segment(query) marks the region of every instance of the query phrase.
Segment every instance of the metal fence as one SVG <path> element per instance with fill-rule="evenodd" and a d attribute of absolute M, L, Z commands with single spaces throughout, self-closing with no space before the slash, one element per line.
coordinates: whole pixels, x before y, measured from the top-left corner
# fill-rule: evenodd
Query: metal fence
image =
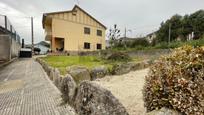
<path fill-rule="evenodd" d="M 20 37 L 17 33 L 15 29 L 11 23 L 7 16 L 1 15 L 0 16 L 0 26 L 1 30 L 0 31 L 2 31 L 0 34 L 8 34 L 12 36 L 12 40 L 13 38 L 16 42 L 20 43 Z"/>

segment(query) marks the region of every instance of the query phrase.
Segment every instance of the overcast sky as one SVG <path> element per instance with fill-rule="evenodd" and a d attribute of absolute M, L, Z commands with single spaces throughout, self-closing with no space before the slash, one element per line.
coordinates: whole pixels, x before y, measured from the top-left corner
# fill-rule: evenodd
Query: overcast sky
<path fill-rule="evenodd" d="M 158 29 L 161 22 L 169 18 L 175 14 L 179 14 L 183 15 L 185 14 L 189 14 L 201 9 L 204 9 L 204 0 L 79 0 L 79 6 L 82 8 L 109 28 L 116 24 L 118 25 L 122 32 L 124 32 L 124 27 L 133 31 L 128 33 L 128 37 L 134 37 L 144 35 L 152 32 Z M 69 10 L 73 8 L 74 5 L 78 3 L 77 0 L 17 0 L 0 0 L 0 14 L 7 15 L 14 26 L 16 30 L 20 35 L 21 37 L 25 39 L 26 43 L 30 43 L 31 39 L 30 26 L 30 18 L 28 17 L 34 16 L 34 32 L 35 42 L 38 42 L 44 40 L 44 31 L 42 28 L 42 14 L 48 12 Z"/>

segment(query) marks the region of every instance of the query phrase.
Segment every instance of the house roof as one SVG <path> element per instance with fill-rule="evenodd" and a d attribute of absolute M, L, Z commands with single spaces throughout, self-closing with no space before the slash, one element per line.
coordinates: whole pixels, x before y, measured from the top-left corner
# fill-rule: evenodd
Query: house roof
<path fill-rule="evenodd" d="M 44 41 L 41 41 L 41 42 L 34 44 L 34 46 L 39 45 L 41 45 L 49 48 L 50 46 L 50 44 Z M 31 47 L 33 45 L 29 44 L 26 44 L 25 47 Z"/>
<path fill-rule="evenodd" d="M 44 41 L 42 41 L 34 45 L 42 45 L 48 47 L 50 47 L 50 44 Z"/>
<path fill-rule="evenodd" d="M 75 5 L 72 10 L 64 11 L 52 12 L 48 13 L 44 13 L 43 16 L 43 23 L 42 21 L 43 25 L 43 29 L 44 27 L 44 22 L 47 16 L 49 15 L 63 13 L 67 13 L 74 12 L 76 8 L 80 9 L 80 10 L 89 16 L 95 21 L 105 28 L 106 29 L 108 28 L 100 22 L 88 13 L 77 5 Z"/>
<path fill-rule="evenodd" d="M 157 33 L 159 31 L 155 31 L 155 32 L 150 33 L 145 36 L 149 37 L 147 36 L 152 36 L 152 35 Z"/>
<path fill-rule="evenodd" d="M 139 38 L 134 38 L 126 37 L 122 37 L 117 40 L 127 41 L 130 41 L 138 39 Z"/>

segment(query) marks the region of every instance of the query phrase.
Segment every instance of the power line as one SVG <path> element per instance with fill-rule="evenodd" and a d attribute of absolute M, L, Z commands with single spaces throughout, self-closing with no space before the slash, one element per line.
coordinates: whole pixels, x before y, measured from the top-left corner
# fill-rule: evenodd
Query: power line
<path fill-rule="evenodd" d="M 147 28 L 153 27 L 157 28 L 155 27 L 159 25 L 154 24 L 156 25 L 149 25 L 138 27 L 132 29 L 130 30 L 135 30 Z"/>
<path fill-rule="evenodd" d="M 18 18 L 25 19 L 29 19 L 29 17 L 27 16 L 20 16 L 10 15 L 6 15 L 7 17 Z"/>

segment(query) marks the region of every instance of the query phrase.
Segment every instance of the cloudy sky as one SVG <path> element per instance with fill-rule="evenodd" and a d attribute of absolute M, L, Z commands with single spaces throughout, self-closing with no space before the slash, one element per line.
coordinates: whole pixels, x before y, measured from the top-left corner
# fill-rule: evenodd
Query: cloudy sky
<path fill-rule="evenodd" d="M 158 29 L 161 22 L 164 21 L 170 17 L 175 14 L 179 14 L 183 15 L 185 14 L 189 14 L 201 9 L 204 9 L 204 0 L 79 0 L 79 6 L 81 7 L 109 28 L 115 24 L 117 24 L 123 33 L 125 26 L 129 30 L 128 35 L 130 37 L 142 36 L 146 34 L 150 33 Z M 16 30 L 20 35 L 21 37 L 25 39 L 26 43 L 30 43 L 31 39 L 30 24 L 30 17 L 33 16 L 34 18 L 34 32 L 35 42 L 38 42 L 44 40 L 44 31 L 42 28 L 42 14 L 48 12 L 70 10 L 74 5 L 78 3 L 77 0 L 0 0 L 0 14 L 8 16 L 11 22 L 14 26 Z"/>

